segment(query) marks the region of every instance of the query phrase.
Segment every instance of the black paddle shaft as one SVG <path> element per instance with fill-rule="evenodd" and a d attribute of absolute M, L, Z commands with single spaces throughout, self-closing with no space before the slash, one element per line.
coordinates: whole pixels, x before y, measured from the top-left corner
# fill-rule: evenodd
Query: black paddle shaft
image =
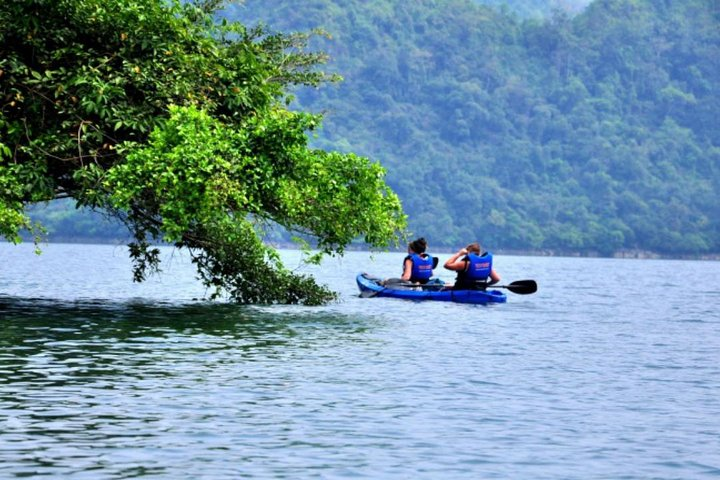
<path fill-rule="evenodd" d="M 507 289 L 511 292 L 522 295 L 535 293 L 537 290 L 537 283 L 533 280 L 519 280 L 506 285 L 488 285 L 484 283 L 482 285 L 478 285 L 478 289 L 483 290 L 498 288 L 502 288 Z M 424 290 L 432 290 L 441 289 L 442 285 L 433 284 L 421 285 L 399 279 L 390 279 L 389 284 L 397 286 L 420 287 Z"/>

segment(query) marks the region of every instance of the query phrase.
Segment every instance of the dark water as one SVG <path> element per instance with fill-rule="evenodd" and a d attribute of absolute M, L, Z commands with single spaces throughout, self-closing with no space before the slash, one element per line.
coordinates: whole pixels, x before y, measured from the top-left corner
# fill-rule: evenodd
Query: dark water
<path fill-rule="evenodd" d="M 37 259 L 28 246 L 0 246 L 0 478 L 36 477 L 103 478 L 330 478 L 695 479 L 720 477 L 720 263 L 710 262 L 511 257 L 497 256 L 497 265 L 506 282 L 533 277 L 541 287 L 533 296 L 508 295 L 507 305 L 477 306 L 358 298 L 353 276 L 361 270 L 385 276 L 397 276 L 402 255 L 352 253 L 342 260 L 332 260 L 313 272 L 343 295 L 339 303 L 325 307 L 243 307 L 194 301 L 204 295 L 184 257 L 174 254 L 163 277 L 143 285 L 133 285 L 124 250 L 106 246 L 52 245 Z M 295 252 L 284 252 L 290 266 L 297 264 Z"/>

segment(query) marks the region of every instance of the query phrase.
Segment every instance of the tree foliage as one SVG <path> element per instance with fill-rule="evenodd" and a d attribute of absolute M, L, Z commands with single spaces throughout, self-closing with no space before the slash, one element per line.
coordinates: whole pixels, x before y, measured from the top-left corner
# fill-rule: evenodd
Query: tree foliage
<path fill-rule="evenodd" d="M 288 110 L 287 86 L 300 84 L 314 86 L 334 78 L 315 68 L 326 60 L 323 54 L 307 51 L 308 34 L 269 34 L 261 28 L 249 29 L 237 22 L 217 21 L 214 13 L 220 2 L 209 0 L 193 3 L 158 0 L 10 0 L 0 5 L 0 235 L 17 242 L 22 229 L 34 229 L 24 208 L 31 203 L 66 197 L 74 198 L 79 206 L 104 211 L 122 220 L 134 238 L 130 246 L 137 281 L 158 268 L 158 253 L 152 244 L 162 240 L 190 249 L 202 280 L 218 295 L 228 291 L 237 302 L 321 303 L 333 298 L 333 293 L 308 278 L 285 270 L 273 248 L 266 247 L 257 236 L 270 225 L 279 225 L 312 240 L 324 254 L 342 253 L 346 245 L 359 236 L 372 245 L 385 248 L 395 240 L 406 224 L 399 200 L 384 182 L 384 169 L 367 158 L 310 148 L 307 134 L 320 126 L 320 116 Z"/>

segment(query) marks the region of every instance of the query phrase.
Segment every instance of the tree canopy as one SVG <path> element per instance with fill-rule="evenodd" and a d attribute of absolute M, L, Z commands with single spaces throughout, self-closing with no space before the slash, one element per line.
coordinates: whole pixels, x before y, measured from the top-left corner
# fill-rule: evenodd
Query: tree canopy
<path fill-rule="evenodd" d="M 192 2 L 156 0 L 7 0 L 0 8 L 0 236 L 17 243 L 24 228 L 40 234 L 42 228 L 31 223 L 25 208 L 30 204 L 70 196 L 81 206 L 105 212 L 125 223 L 133 239 L 130 245 L 136 281 L 159 268 L 159 251 L 152 245 L 163 240 L 191 252 L 200 277 L 216 296 L 228 292 L 234 300 L 247 303 L 324 303 L 335 295 L 309 277 L 285 270 L 276 252 L 261 241 L 262 232 L 276 224 L 318 247 L 321 254 L 339 254 L 358 236 L 374 247 L 393 245 L 406 223 L 398 197 L 385 185 L 385 169 L 367 158 L 309 147 L 308 135 L 320 126 L 321 116 L 288 109 L 293 98 L 286 93 L 289 85 L 317 86 L 334 78 L 318 69 L 326 56 L 306 49 L 309 34 L 268 34 L 262 27 L 249 28 L 213 15 L 222 2 L 211 0 Z"/>

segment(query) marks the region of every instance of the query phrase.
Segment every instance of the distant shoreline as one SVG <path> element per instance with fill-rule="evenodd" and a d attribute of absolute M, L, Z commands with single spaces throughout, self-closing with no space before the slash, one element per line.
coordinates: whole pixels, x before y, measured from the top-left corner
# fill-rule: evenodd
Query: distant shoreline
<path fill-rule="evenodd" d="M 520 256 L 549 257 L 592 258 L 598 258 L 672 260 L 720 261 L 720 253 L 694 255 L 686 254 L 661 254 L 656 252 L 641 250 L 624 250 L 615 252 L 611 255 L 603 255 L 594 251 L 581 252 L 575 251 L 566 251 L 551 249 L 529 250 L 522 250 L 497 248 L 492 250 L 495 255 Z M 124 246 L 132 240 L 128 238 L 123 239 L 115 238 L 102 239 L 94 238 L 66 238 L 60 237 L 50 241 L 44 241 L 40 243 L 40 247 L 50 244 L 76 244 Z M 275 248 L 279 249 L 298 250 L 297 246 L 290 242 L 277 242 L 269 241 L 265 243 Z M 371 252 L 375 251 L 363 245 L 350 245 L 344 249 L 350 251 L 362 251 Z M 440 253 L 445 254 L 454 253 L 457 249 L 446 247 L 432 248 L 432 253 Z M 403 248 L 391 248 L 387 251 L 401 253 L 406 250 Z M 32 239 L 24 238 L 23 243 L 33 243 Z M 1 243 L 9 243 L 4 240 L 0 238 Z M 160 245 L 173 246 L 170 244 L 161 244 Z"/>

